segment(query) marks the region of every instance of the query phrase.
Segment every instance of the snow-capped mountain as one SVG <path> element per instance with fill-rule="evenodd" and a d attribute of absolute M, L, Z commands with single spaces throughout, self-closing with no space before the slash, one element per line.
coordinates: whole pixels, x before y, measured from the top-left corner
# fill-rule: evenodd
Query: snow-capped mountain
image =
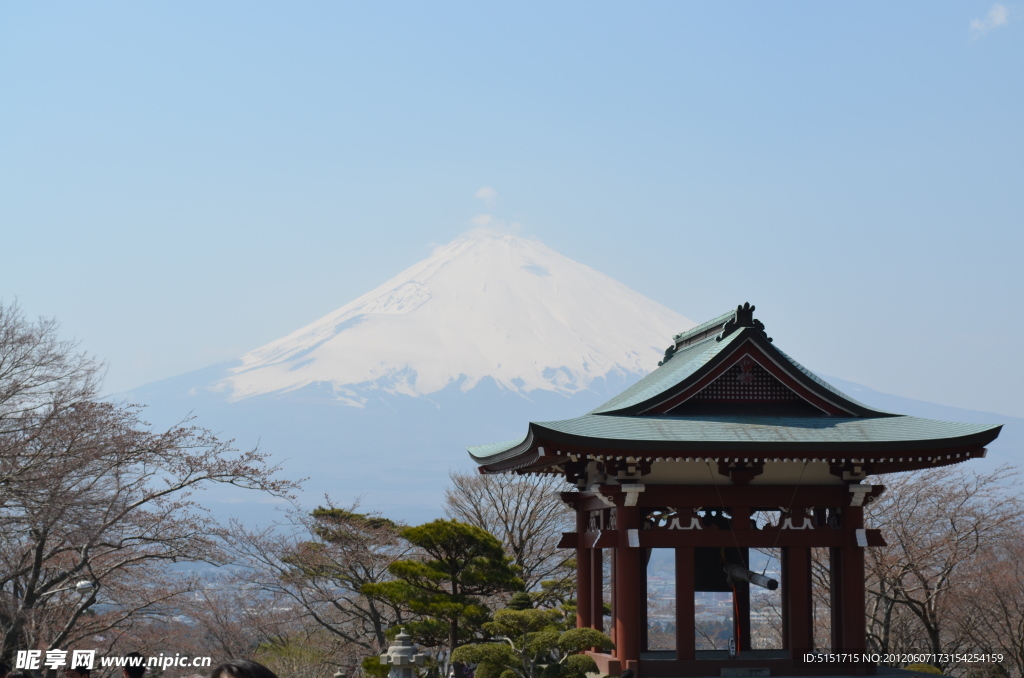
<path fill-rule="evenodd" d="M 293 391 L 312 385 L 328 386 L 342 404 L 364 406 L 368 390 L 422 397 L 455 385 L 465 393 L 489 377 L 502 389 L 525 394 L 537 390 L 571 394 L 589 389 L 595 380 L 613 375 L 641 375 L 653 368 L 673 335 L 690 328 L 694 322 L 650 300 L 609 277 L 557 253 L 539 241 L 479 230 L 436 249 L 433 254 L 370 292 L 294 333 L 247 353 L 214 388 L 225 389 L 232 400 Z"/>
<path fill-rule="evenodd" d="M 587 266 L 563 256 L 536 240 L 477 230 L 435 250 L 430 256 L 368 293 L 307 326 L 233 360 L 148 385 L 117 397 L 148 404 L 147 418 L 165 426 L 192 412 L 200 423 L 245 447 L 257 444 L 279 462 L 286 478 L 306 477 L 304 503 L 317 502 L 327 493 L 343 504 L 363 495 L 363 507 L 406 520 L 438 516 L 449 470 L 474 470 L 465 447 L 522 436 L 528 421 L 572 417 L 592 409 L 655 367 L 674 336 L 695 323 Z M 258 507 L 246 503 L 239 507 L 246 517 L 259 514 Z M 224 501 L 249 502 L 244 496 L 229 496 Z"/>

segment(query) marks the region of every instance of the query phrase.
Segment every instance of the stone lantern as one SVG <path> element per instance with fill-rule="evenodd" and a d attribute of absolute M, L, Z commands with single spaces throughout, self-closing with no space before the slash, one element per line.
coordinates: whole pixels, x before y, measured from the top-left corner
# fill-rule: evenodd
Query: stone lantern
<path fill-rule="evenodd" d="M 416 646 L 412 644 L 411 638 L 403 628 L 393 641 L 386 654 L 380 655 L 380 663 L 391 666 L 388 678 L 414 678 L 415 667 L 423 665 L 427 658 L 425 654 L 418 653 Z"/>

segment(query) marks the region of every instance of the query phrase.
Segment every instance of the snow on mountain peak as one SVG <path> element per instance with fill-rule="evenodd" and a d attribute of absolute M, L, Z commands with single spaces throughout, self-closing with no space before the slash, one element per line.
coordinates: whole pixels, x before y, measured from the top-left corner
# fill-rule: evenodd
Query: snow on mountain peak
<path fill-rule="evenodd" d="M 539 389 L 569 394 L 587 389 L 594 380 L 613 374 L 642 374 L 653 368 L 673 335 L 694 326 L 694 322 L 650 300 L 609 277 L 557 253 L 539 241 L 478 229 L 434 250 L 433 254 L 375 289 L 294 333 L 247 353 L 223 382 L 235 400 L 262 394 L 290 391 L 314 384 L 330 384 L 339 400 L 359 406 L 367 389 L 417 396 L 428 395 L 456 383 L 464 392 L 489 376 L 501 387 L 522 393 Z"/>

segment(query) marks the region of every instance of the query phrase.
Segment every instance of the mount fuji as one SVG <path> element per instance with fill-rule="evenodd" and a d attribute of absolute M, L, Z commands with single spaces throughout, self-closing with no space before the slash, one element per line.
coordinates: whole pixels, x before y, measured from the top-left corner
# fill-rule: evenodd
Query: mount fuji
<path fill-rule="evenodd" d="M 655 367 L 673 335 L 695 326 L 691 320 L 647 298 L 611 278 L 558 253 L 538 241 L 487 231 L 475 231 L 435 250 L 433 254 L 373 290 L 303 328 L 233 360 L 145 386 L 117 397 L 146 404 L 148 419 L 167 426 L 191 411 L 202 424 L 246 447 L 258 444 L 280 464 L 286 478 L 307 477 L 302 498 L 315 502 L 326 493 L 343 505 L 361 496 L 362 506 L 402 519 L 438 514 L 450 470 L 473 470 L 466 446 L 521 436 L 528 421 L 573 416 L 593 408 Z M 248 504 L 249 499 L 241 494 L 221 499 Z"/>
<path fill-rule="evenodd" d="M 453 386 L 466 393 L 488 378 L 501 390 L 524 395 L 540 390 L 569 396 L 590 389 L 598 379 L 638 377 L 652 367 L 673 335 L 695 325 L 692 321 L 646 298 L 605 275 L 561 255 L 541 243 L 513 236 L 480 232 L 457 239 L 374 290 L 292 334 L 247 353 L 214 388 L 223 388 L 232 400 L 292 392 L 312 386 L 328 388 L 340 404 L 364 407 L 375 392 L 416 397 L 430 396 Z"/>
<path fill-rule="evenodd" d="M 158 425 L 171 425 L 192 412 L 199 423 L 247 448 L 259 444 L 290 479 L 306 478 L 301 502 L 308 507 L 327 495 L 342 506 L 359 499 L 362 508 L 414 523 L 439 516 L 450 470 L 473 471 L 466 446 L 522 437 L 528 422 L 568 418 L 591 410 L 654 368 L 674 335 L 695 326 L 691 320 L 645 297 L 622 284 L 535 241 L 505 234 L 478 230 L 455 240 L 380 286 L 309 325 L 233 360 L 141 387 L 118 398 L 148 404 L 147 417 Z M 992 451 L 1019 449 L 1024 420 L 940 406 L 878 393 L 848 381 L 828 380 L 863 402 L 896 412 L 935 419 L 1008 424 Z M 207 497 L 216 512 L 261 520 L 272 517 L 269 506 L 255 503 L 251 495 L 238 490 Z M 1005 452 L 985 461 L 1007 461 Z"/>

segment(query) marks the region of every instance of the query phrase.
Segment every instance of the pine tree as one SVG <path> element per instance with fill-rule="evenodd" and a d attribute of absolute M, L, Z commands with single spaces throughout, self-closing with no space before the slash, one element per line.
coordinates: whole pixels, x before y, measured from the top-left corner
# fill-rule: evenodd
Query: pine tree
<path fill-rule="evenodd" d="M 501 543 L 491 534 L 480 528 L 456 521 L 436 520 L 430 523 L 401 530 L 400 535 L 420 550 L 422 558 L 396 561 L 388 569 L 396 580 L 363 586 L 363 593 L 384 598 L 421 616 L 422 620 L 404 624 L 410 635 L 422 646 L 442 647 L 450 651 L 481 634 L 483 624 L 490 619 L 490 611 L 482 598 L 499 593 L 521 591 L 524 587 L 517 568 L 506 555 Z"/>

